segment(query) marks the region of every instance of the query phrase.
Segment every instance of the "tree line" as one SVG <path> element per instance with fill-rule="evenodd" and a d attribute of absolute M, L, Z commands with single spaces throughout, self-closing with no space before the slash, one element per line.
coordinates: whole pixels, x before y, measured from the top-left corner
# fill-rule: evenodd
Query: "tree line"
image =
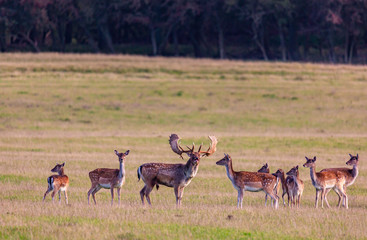
<path fill-rule="evenodd" d="M 122 53 L 169 56 L 183 56 L 236 59 L 298 61 L 315 61 L 339 63 L 367 63 L 367 0 L 208 0 L 5 0 L 0 0 L 0 48 L 1 52 L 16 51 L 32 51 L 37 52 L 46 51 L 69 52 Z"/>

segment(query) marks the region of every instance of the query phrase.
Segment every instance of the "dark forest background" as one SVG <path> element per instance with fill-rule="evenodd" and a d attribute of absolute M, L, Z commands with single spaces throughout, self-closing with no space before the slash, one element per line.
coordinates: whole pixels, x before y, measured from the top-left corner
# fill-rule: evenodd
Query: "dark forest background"
<path fill-rule="evenodd" d="M 25 51 L 87 52 L 102 53 L 120 53 L 169 56 L 180 56 L 260 60 L 311 61 L 342 63 L 367 63 L 367 0 L 0 0 L 0 48 L 2 52 Z"/>

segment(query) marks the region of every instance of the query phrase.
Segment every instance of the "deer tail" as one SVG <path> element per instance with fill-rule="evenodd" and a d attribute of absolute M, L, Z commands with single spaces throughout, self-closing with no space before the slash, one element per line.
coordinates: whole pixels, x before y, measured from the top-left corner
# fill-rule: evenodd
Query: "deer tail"
<path fill-rule="evenodd" d="M 138 181 L 140 181 L 141 175 L 141 170 L 142 166 L 141 166 L 137 169 L 137 173 Z"/>

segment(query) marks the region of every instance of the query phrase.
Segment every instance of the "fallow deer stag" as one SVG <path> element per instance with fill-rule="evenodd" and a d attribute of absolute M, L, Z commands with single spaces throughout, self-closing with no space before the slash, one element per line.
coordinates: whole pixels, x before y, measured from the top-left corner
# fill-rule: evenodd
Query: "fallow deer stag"
<path fill-rule="evenodd" d="M 273 175 L 279 178 L 281 182 L 282 190 L 282 197 L 284 207 L 285 205 L 284 195 L 287 194 L 288 198 L 288 207 L 289 205 L 289 199 L 288 186 L 287 188 L 286 181 L 284 171 L 282 169 L 278 169 Z M 280 184 L 278 184 L 277 189 L 277 195 L 280 191 Z"/>
<path fill-rule="evenodd" d="M 44 201 L 46 197 L 47 194 L 51 191 L 53 191 L 51 195 L 52 197 L 52 201 L 54 201 L 54 197 L 57 191 L 59 198 L 59 202 L 61 202 L 61 191 L 65 192 L 64 193 L 66 205 L 68 202 L 67 189 L 69 185 L 69 180 L 68 176 L 64 174 L 64 170 L 65 162 L 62 164 L 58 164 L 50 171 L 52 172 L 56 172 L 59 174 L 50 176 L 47 180 L 48 184 L 48 188 L 44 195 L 43 200 Z"/>
<path fill-rule="evenodd" d="M 188 150 L 184 150 L 179 143 L 180 138 L 176 134 L 172 134 L 169 139 L 169 143 L 173 151 L 182 157 L 182 154 L 185 153 L 190 157 L 186 164 L 177 164 L 155 163 L 146 163 L 140 166 L 137 170 L 138 179 L 140 180 L 140 178 L 144 181 L 145 185 L 141 190 L 140 193 L 142 203 L 144 206 L 144 196 L 150 206 L 151 204 L 149 195 L 155 185 L 158 191 L 159 185 L 164 185 L 168 187 L 173 187 L 176 198 L 176 205 L 180 207 L 184 189 L 191 181 L 195 177 L 197 173 L 201 157 L 212 155 L 216 150 L 217 140 L 215 136 L 209 136 L 211 143 L 207 151 L 201 151 L 202 144 L 196 152 L 194 143 L 191 149 L 188 146 Z"/>
<path fill-rule="evenodd" d="M 92 186 L 88 192 L 88 206 L 90 202 L 89 202 L 91 193 L 93 198 L 95 205 L 96 203 L 95 195 L 101 188 L 110 189 L 111 193 L 111 207 L 113 204 L 114 192 L 114 188 L 117 188 L 118 200 L 119 205 L 120 203 L 120 194 L 121 188 L 125 181 L 125 164 L 124 162 L 126 157 L 129 153 L 129 149 L 124 153 L 120 153 L 115 149 L 115 153 L 118 157 L 120 165 L 119 164 L 119 169 L 99 168 L 89 172 L 89 177 L 91 181 Z"/>
<path fill-rule="evenodd" d="M 288 190 L 288 206 L 289 204 L 289 197 L 291 200 L 291 206 L 295 206 L 300 207 L 300 202 L 303 192 L 304 188 L 304 184 L 302 180 L 299 178 L 299 174 L 298 165 L 294 167 L 291 170 L 286 173 L 288 176 L 286 182 L 286 183 Z"/>
<path fill-rule="evenodd" d="M 238 192 L 237 204 L 237 208 L 242 208 L 242 203 L 243 199 L 244 191 L 249 191 L 254 192 L 263 191 L 273 199 L 275 203 L 275 208 L 278 209 L 278 201 L 279 197 L 275 193 L 275 189 L 278 183 L 278 178 L 272 175 L 273 174 L 254 172 L 249 172 L 243 171 L 237 172 L 233 170 L 231 157 L 227 154 L 224 154 L 224 158 L 216 162 L 217 165 L 225 166 L 226 168 L 228 178 L 230 179 L 234 187 Z"/>
<path fill-rule="evenodd" d="M 325 195 L 328 188 L 329 189 L 334 189 L 340 196 L 341 194 L 344 202 L 345 200 L 345 207 L 348 208 L 348 198 L 345 190 L 346 176 L 344 172 L 338 171 L 330 171 L 316 172 L 315 167 L 316 169 L 316 157 L 310 159 L 306 157 L 307 162 L 302 166 L 310 168 L 310 175 L 313 185 L 316 189 L 315 207 L 318 208 L 318 199 L 321 191 L 321 206 L 323 209 L 323 201 L 325 200 L 326 204 L 330 209 L 330 206 Z"/>
<path fill-rule="evenodd" d="M 338 172 L 337 171 L 344 173 L 346 177 L 345 187 L 348 187 L 354 183 L 358 175 L 358 170 L 359 158 L 358 153 L 355 157 L 351 154 L 349 154 L 350 158 L 350 160 L 346 162 L 346 165 L 353 166 L 353 168 L 352 169 L 346 168 L 329 168 L 321 170 L 321 172 L 328 171 Z M 338 203 L 338 207 L 340 207 L 341 203 L 341 195 L 337 192 L 339 199 Z M 327 196 L 327 195 L 330 191 L 332 189 L 327 189 L 325 195 L 326 198 Z M 345 206 L 345 204 L 343 201 L 343 206 Z"/>

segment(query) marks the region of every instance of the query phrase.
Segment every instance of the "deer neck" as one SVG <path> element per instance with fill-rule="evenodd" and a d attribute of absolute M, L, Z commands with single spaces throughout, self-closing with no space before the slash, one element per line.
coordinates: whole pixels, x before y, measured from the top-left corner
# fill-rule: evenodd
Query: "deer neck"
<path fill-rule="evenodd" d="M 280 179 L 283 185 L 285 184 L 285 176 L 283 172 L 280 177 Z"/>
<path fill-rule="evenodd" d="M 198 169 L 199 164 L 196 165 L 192 164 L 190 160 L 186 163 L 184 170 L 184 174 L 187 180 L 189 180 L 196 176 Z"/>
<path fill-rule="evenodd" d="M 316 187 L 317 180 L 316 169 L 315 171 L 315 166 L 311 166 L 313 167 L 310 167 L 310 175 L 312 182 L 312 184 Z"/>
<path fill-rule="evenodd" d="M 64 170 L 65 169 L 61 168 L 60 169 L 58 172 L 59 175 L 62 176 L 64 175 Z"/>
<path fill-rule="evenodd" d="M 235 174 L 234 172 L 232 164 L 232 161 L 229 161 L 227 165 L 225 165 L 227 173 L 228 178 L 229 178 L 233 183 Z"/>
<path fill-rule="evenodd" d="M 350 183 L 348 183 L 348 186 L 352 185 L 357 177 L 359 172 L 358 170 L 358 166 L 356 163 L 355 166 L 354 164 L 351 172 L 352 178 L 352 179 Z"/>
<path fill-rule="evenodd" d="M 123 163 L 121 160 L 120 164 L 118 177 L 119 179 L 123 178 L 124 175 L 125 177 L 125 168 Z"/>

